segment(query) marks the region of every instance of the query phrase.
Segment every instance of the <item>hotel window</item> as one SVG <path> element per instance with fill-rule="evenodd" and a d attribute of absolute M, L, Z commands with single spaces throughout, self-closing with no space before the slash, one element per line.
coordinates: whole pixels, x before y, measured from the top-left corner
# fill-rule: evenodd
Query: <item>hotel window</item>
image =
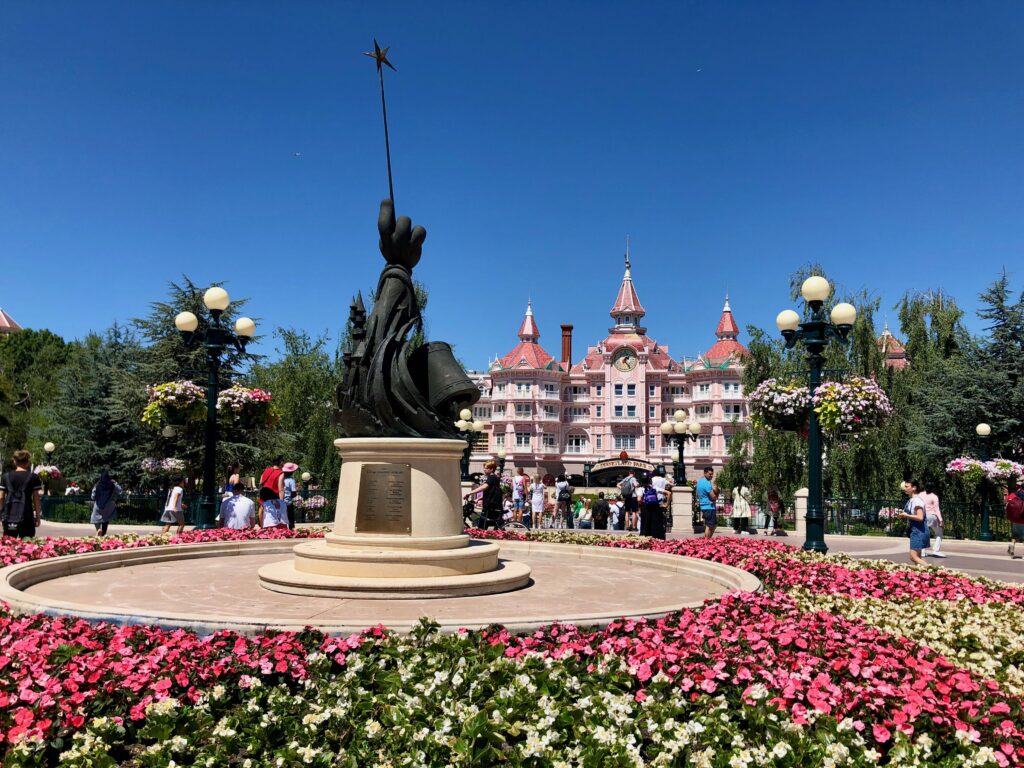
<path fill-rule="evenodd" d="M 552 419 L 557 420 L 558 417 L 556 408 L 553 406 L 544 406 L 544 417 L 548 419 Z"/>
<path fill-rule="evenodd" d="M 648 407 L 648 419 L 656 419 L 656 407 L 652 405 Z"/>
<path fill-rule="evenodd" d="M 649 395 L 647 395 L 653 399 L 656 395 L 656 385 L 652 384 L 650 384 L 648 388 Z"/>
<path fill-rule="evenodd" d="M 551 433 L 544 433 L 542 437 L 542 444 L 544 449 L 554 451 L 556 448 L 556 444 L 555 435 Z"/>
<path fill-rule="evenodd" d="M 602 449 L 602 435 L 598 434 L 595 438 L 595 444 L 597 449 Z"/>
<path fill-rule="evenodd" d="M 516 449 L 523 448 L 529 449 L 531 445 L 531 433 L 525 432 L 517 432 L 515 436 L 516 438 Z"/>
<path fill-rule="evenodd" d="M 566 449 L 566 453 L 575 453 L 579 454 L 587 452 L 587 437 L 584 435 L 571 435 L 567 438 Z"/>
<path fill-rule="evenodd" d="M 532 389 L 530 383 L 524 382 L 516 382 L 515 386 L 516 388 L 516 396 L 530 396 Z"/>
<path fill-rule="evenodd" d="M 575 421 L 586 420 L 589 416 L 589 409 L 584 407 L 573 407 L 568 409 L 568 412 L 570 417 L 570 421 Z"/>
<path fill-rule="evenodd" d="M 515 406 L 515 414 L 517 419 L 526 419 L 532 417 L 532 406 L 528 403 L 517 403 Z"/>
<path fill-rule="evenodd" d="M 632 384 L 627 384 L 626 391 L 627 396 L 636 396 L 636 385 L 631 383 Z"/>
<path fill-rule="evenodd" d="M 657 438 L 654 436 L 649 436 L 648 445 L 650 451 L 654 451 L 657 449 L 656 442 Z"/>
<path fill-rule="evenodd" d="M 710 394 L 711 388 L 711 384 L 707 383 L 703 383 L 698 386 L 698 391 L 701 395 L 705 395 Z"/>
<path fill-rule="evenodd" d="M 706 405 L 698 407 L 698 419 L 703 420 L 709 419 L 711 417 L 712 407 Z"/>
<path fill-rule="evenodd" d="M 741 390 L 739 382 L 725 382 L 723 385 L 723 390 L 726 395 L 739 396 Z"/>
<path fill-rule="evenodd" d="M 473 415 L 475 419 L 489 419 L 491 416 L 491 407 L 482 407 L 478 406 L 473 408 Z"/>
<path fill-rule="evenodd" d="M 496 394 L 502 396 L 505 394 L 506 388 L 506 383 L 500 383 L 496 385 L 495 390 Z"/>
<path fill-rule="evenodd" d="M 595 393 L 597 397 L 602 397 L 603 395 L 603 386 L 602 384 L 598 384 L 595 388 Z"/>
<path fill-rule="evenodd" d="M 614 446 L 616 450 L 627 450 L 636 448 L 636 436 L 632 435 L 614 435 Z"/>
<path fill-rule="evenodd" d="M 548 396 L 557 396 L 557 386 L 546 382 L 543 386 L 543 393 Z"/>
<path fill-rule="evenodd" d="M 742 417 L 742 406 L 739 404 L 725 404 L 723 407 L 724 414 L 727 419 L 738 419 Z"/>
<path fill-rule="evenodd" d="M 627 417 L 636 417 L 637 413 L 635 405 L 629 405 L 626 409 L 626 413 Z"/>
<path fill-rule="evenodd" d="M 496 433 L 494 436 L 495 447 L 499 448 L 505 448 L 505 433 Z"/>
<path fill-rule="evenodd" d="M 623 405 L 614 405 L 614 417 L 623 417 Z"/>
<path fill-rule="evenodd" d="M 614 386 L 614 394 L 617 396 L 622 396 L 623 392 L 623 385 L 620 383 L 616 383 Z"/>
<path fill-rule="evenodd" d="M 711 446 L 712 438 L 709 436 L 700 436 L 698 444 L 699 448 L 703 450 L 710 450 Z"/>
<path fill-rule="evenodd" d="M 596 408 L 596 416 L 597 418 L 601 418 L 603 413 L 603 406 L 601 405 L 597 405 Z"/>

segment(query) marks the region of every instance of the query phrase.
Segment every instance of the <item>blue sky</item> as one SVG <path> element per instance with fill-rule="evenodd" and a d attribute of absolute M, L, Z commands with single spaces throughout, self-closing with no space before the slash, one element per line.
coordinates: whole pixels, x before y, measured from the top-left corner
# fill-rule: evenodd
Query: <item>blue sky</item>
<path fill-rule="evenodd" d="M 880 294 L 884 314 L 907 289 L 945 288 L 967 308 L 1005 265 L 1020 289 L 1024 228 L 1024 3 L 679 2 L 641 3 L 46 2 L 7 0 L 0 7 L 0 250 L 6 266 L 0 302 L 20 323 L 75 337 L 142 314 L 169 281 L 185 273 L 200 283 L 224 279 L 231 294 L 248 297 L 261 324 L 337 333 L 352 293 L 373 288 L 381 265 L 375 228 L 377 206 L 387 189 L 377 83 L 372 61 L 360 55 L 377 36 L 398 69 L 387 80 L 397 207 L 430 233 L 417 277 L 429 287 L 428 335 L 453 342 L 461 359 L 474 368 L 512 347 L 528 296 L 532 296 L 544 346 L 557 355 L 560 322 L 574 323 L 576 352 L 604 337 L 621 272 L 625 235 L 631 235 L 634 275 L 650 332 L 676 355 L 698 353 L 710 345 L 726 289 L 738 321 L 768 327 L 787 302 L 788 274 L 816 260 L 845 287 Z"/>

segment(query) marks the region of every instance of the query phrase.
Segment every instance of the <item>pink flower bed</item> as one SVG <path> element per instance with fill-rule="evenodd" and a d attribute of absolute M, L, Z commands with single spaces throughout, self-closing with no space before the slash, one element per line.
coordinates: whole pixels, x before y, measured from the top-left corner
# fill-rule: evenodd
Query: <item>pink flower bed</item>
<path fill-rule="evenodd" d="M 803 612 L 788 589 L 839 596 L 1023 605 L 1024 589 L 961 577 L 942 570 L 907 569 L 812 556 L 776 541 L 727 539 L 662 541 L 648 539 L 471 531 L 477 538 L 562 540 L 601 546 L 638 548 L 717 561 L 750 570 L 765 582 L 764 593 L 731 595 L 657 620 L 621 620 L 597 631 L 557 624 L 523 636 L 501 628 L 444 639 L 426 633 L 409 640 L 392 637 L 380 626 L 346 638 L 325 638 L 318 632 L 270 633 L 249 639 L 226 631 L 202 638 L 185 631 L 145 626 L 122 627 L 40 615 L 17 617 L 0 608 L 0 754 L 32 742 L 37 752 L 16 754 L 18 765 L 52 765 L 70 740 L 98 718 L 109 718 L 123 731 L 116 746 L 119 764 L 132 765 L 138 750 L 163 748 L 148 735 L 147 722 L 168 717 L 176 724 L 169 733 L 188 733 L 185 747 L 166 741 L 167 758 L 221 761 L 241 749 L 190 726 L 189 705 L 208 706 L 212 694 L 237 729 L 252 728 L 244 747 L 259 766 L 293 747 L 302 717 L 342 696 L 365 701 L 357 728 L 317 728 L 305 756 L 317 754 L 325 766 L 344 754 L 367 765 L 384 756 L 397 760 L 422 746 L 413 733 L 389 736 L 387 753 L 376 738 L 390 701 L 401 701 L 415 674 L 424 686 L 469 660 L 466 674 L 483 696 L 474 706 L 488 705 L 487 679 L 507 674 L 509 660 L 540 681 L 556 667 L 563 671 L 543 684 L 553 707 L 569 707 L 578 696 L 562 683 L 572 677 L 578 686 L 608 685 L 643 707 L 679 694 L 696 708 L 723 695 L 733 713 L 750 707 L 808 731 L 806 745 L 844 739 L 862 737 L 882 761 L 921 735 L 928 735 L 949 766 L 983 748 L 993 765 L 1024 764 L 1024 701 L 993 680 L 983 678 L 910 638 L 892 636 L 863 621 L 821 611 Z M 169 543 L 166 538 L 0 540 L 0 561 L 12 563 L 76 553 Z M 230 540 L 299 538 L 323 535 L 315 530 L 229 531 L 193 531 L 169 540 L 176 545 Z M 269 685 L 289 692 L 274 700 L 287 729 L 281 732 L 264 729 L 252 708 Z M 438 721 L 433 698 L 451 695 L 452 685 L 403 705 L 400 717 L 435 728 Z M 459 761 L 453 745 L 439 742 L 431 761 Z M 182 705 L 156 714 L 152 705 L 172 699 Z M 665 745 L 648 739 L 645 749 L 658 750 Z M 404 677 L 393 672 L 395 662 L 405 664 Z"/>
<path fill-rule="evenodd" d="M 892 637 L 861 622 L 823 613 L 803 614 L 790 597 L 780 592 L 754 594 L 731 594 L 696 611 L 689 610 L 654 621 L 624 620 L 590 633 L 569 625 L 554 625 L 526 636 L 516 636 L 504 629 L 484 634 L 488 642 L 513 659 L 532 652 L 590 665 L 602 654 L 622 655 L 642 687 L 660 672 L 694 698 L 730 687 L 742 689 L 744 702 L 752 704 L 751 693 L 758 684 L 766 688 L 766 704 L 787 714 L 794 723 L 807 724 L 810 710 L 838 719 L 853 718 L 855 730 L 884 746 L 897 730 L 911 737 L 917 731 L 964 731 L 972 741 L 993 746 L 1007 764 L 1024 760 L 1021 699 L 1007 694 L 994 682 L 977 679 L 927 648 L 912 642 L 895 642 Z M 644 686 L 635 695 L 648 696 Z"/>
<path fill-rule="evenodd" d="M 312 538 L 323 536 L 323 531 L 314 529 L 286 529 L 254 530 L 212 529 L 187 531 L 182 534 L 168 537 L 157 535 L 142 537 L 129 536 L 119 537 L 55 538 L 19 539 L 0 536 L 0 565 L 8 565 L 59 556 L 163 545 L 206 543 L 260 539 Z"/>
<path fill-rule="evenodd" d="M 667 541 L 634 537 L 623 538 L 588 535 L 570 536 L 564 538 L 597 546 L 646 550 L 710 560 L 738 567 L 754 574 L 770 589 L 786 589 L 798 587 L 817 594 L 833 594 L 856 598 L 967 600 L 975 603 L 1004 602 L 1024 605 L 1024 588 L 973 579 L 945 569 L 903 569 L 895 571 L 889 566 L 871 561 L 858 562 L 864 567 L 851 568 L 843 562 L 824 558 L 801 558 L 799 549 L 780 542 L 769 540 L 726 538 L 671 540 Z M 513 531 L 484 531 L 476 529 L 469 532 L 476 538 L 500 539 L 526 541 L 531 534 Z"/>

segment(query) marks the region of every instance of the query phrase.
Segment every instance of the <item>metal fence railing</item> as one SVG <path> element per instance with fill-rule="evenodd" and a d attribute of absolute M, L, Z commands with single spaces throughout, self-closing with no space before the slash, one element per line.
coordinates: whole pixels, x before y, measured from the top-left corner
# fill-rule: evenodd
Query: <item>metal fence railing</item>
<path fill-rule="evenodd" d="M 890 536 L 899 537 L 907 535 L 907 522 L 895 515 L 903 510 L 904 500 L 886 499 L 829 498 L 824 501 L 827 534 Z M 951 501 L 941 503 L 945 538 L 960 539 L 978 539 L 981 527 L 980 502 L 966 503 Z M 1001 541 L 1009 539 L 1010 528 L 1001 505 L 994 499 L 990 506 L 990 529 L 995 539 Z"/>
<path fill-rule="evenodd" d="M 147 525 L 160 526 L 167 493 L 154 494 L 124 494 L 117 499 L 115 523 L 125 525 Z M 296 523 L 328 523 L 334 520 L 336 500 L 336 489 L 299 490 L 297 500 L 293 505 L 292 514 Z M 89 523 L 94 504 L 86 495 L 68 496 L 43 496 L 41 508 L 42 518 L 47 521 L 58 523 Z M 184 513 L 187 525 L 193 525 L 202 500 L 202 494 L 186 493 Z M 257 490 L 244 494 L 256 500 Z"/>

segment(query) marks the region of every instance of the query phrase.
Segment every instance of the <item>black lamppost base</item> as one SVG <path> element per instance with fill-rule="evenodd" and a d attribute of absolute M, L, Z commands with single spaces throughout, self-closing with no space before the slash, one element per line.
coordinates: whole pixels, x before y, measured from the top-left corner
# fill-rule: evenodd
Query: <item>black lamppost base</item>
<path fill-rule="evenodd" d="M 215 523 L 216 513 L 216 501 L 208 498 L 202 501 L 199 508 L 194 528 L 199 529 L 212 529 L 216 527 Z"/>

